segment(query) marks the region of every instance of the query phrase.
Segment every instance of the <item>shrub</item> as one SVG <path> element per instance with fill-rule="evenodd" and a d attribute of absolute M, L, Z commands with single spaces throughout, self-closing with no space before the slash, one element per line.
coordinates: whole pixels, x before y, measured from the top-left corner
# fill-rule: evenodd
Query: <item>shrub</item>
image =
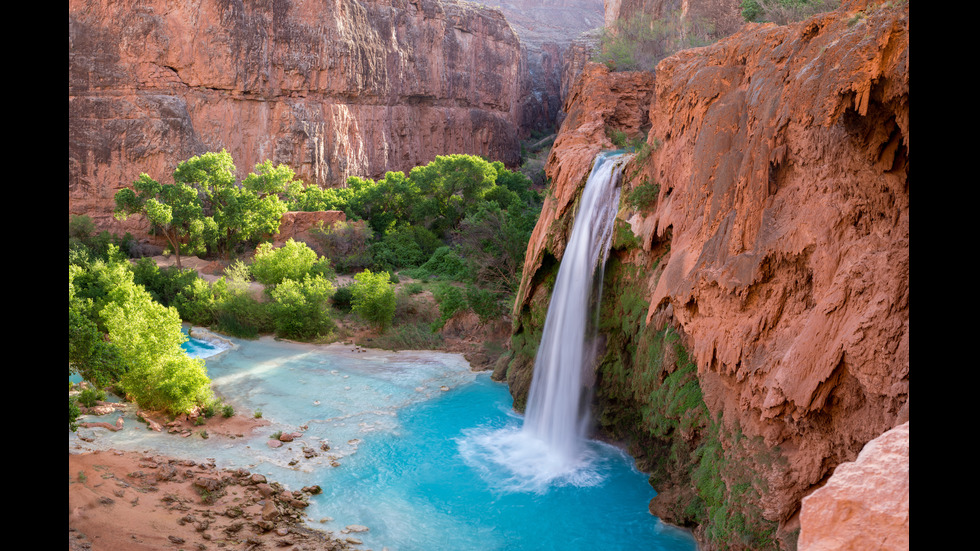
<path fill-rule="evenodd" d="M 467 302 L 462 291 L 459 288 L 447 283 L 440 283 L 433 292 L 433 294 L 439 306 L 440 316 L 432 325 L 433 330 L 441 329 L 450 318 L 458 312 L 467 308 Z"/>
<path fill-rule="evenodd" d="M 352 310 L 363 319 L 376 327 L 379 331 L 383 331 L 390 326 L 395 313 L 396 299 L 393 287 L 389 280 L 390 276 L 387 272 L 372 273 L 369 269 L 355 275 L 355 282 L 351 285 L 352 297 Z"/>
<path fill-rule="evenodd" d="M 330 226 L 321 226 L 311 232 L 312 236 L 322 255 L 330 260 L 337 271 L 341 273 L 349 273 L 359 271 L 370 267 L 373 261 L 370 248 L 373 232 L 365 220 L 351 222 L 339 221 Z"/>
<path fill-rule="evenodd" d="M 103 401 L 106 397 L 105 391 L 94 387 L 87 387 L 81 391 L 78 397 L 78 402 L 85 407 L 94 407 L 98 401 Z"/>
<path fill-rule="evenodd" d="M 90 216 L 84 215 L 72 215 L 69 220 L 69 238 L 74 238 L 82 240 L 88 239 L 95 230 L 95 226 Z"/>
<path fill-rule="evenodd" d="M 231 290 L 217 302 L 214 327 L 220 332 L 241 338 L 255 338 L 261 333 L 271 332 L 274 328 L 273 321 L 269 305 L 258 300 L 246 290 Z"/>
<path fill-rule="evenodd" d="M 465 281 L 468 277 L 468 272 L 466 264 L 462 257 L 457 254 L 455 250 L 447 246 L 442 246 L 435 250 L 429 259 L 423 264 L 417 268 L 406 272 L 413 278 L 423 279 L 431 277 L 456 281 Z"/>
<path fill-rule="evenodd" d="M 231 418 L 234 414 L 234 409 L 232 405 L 228 404 L 223 404 L 221 407 L 222 416 L 225 418 Z"/>
<path fill-rule="evenodd" d="M 69 397 L 69 430 L 73 432 L 77 431 L 78 425 L 77 420 L 80 415 L 80 410 L 78 406 L 78 402 L 76 397 L 72 396 L 73 397 Z"/>
<path fill-rule="evenodd" d="M 713 25 L 708 21 L 692 17 L 681 17 L 680 12 L 674 12 L 654 20 L 648 15 L 639 15 L 630 19 L 617 21 L 615 25 L 608 27 L 603 31 L 600 48 L 594 59 L 614 71 L 654 71 L 660 60 L 680 50 L 710 44 L 715 38 Z"/>
<path fill-rule="evenodd" d="M 179 413 L 187 412 L 196 405 L 207 403 L 211 397 L 210 382 L 202 360 L 189 358 L 180 346 L 187 339 L 181 330 L 180 319 L 176 309 L 165 307 L 153 301 L 142 288 L 120 288 L 113 291 L 116 300 L 106 305 L 102 312 L 110 340 L 118 346 L 121 356 L 131 367 L 121 378 L 120 385 L 141 407 Z"/>
<path fill-rule="evenodd" d="M 816 14 L 836 9 L 840 4 L 840 0 L 742 0 L 740 7 L 743 18 L 747 21 L 762 22 L 772 22 L 782 25 L 792 22 L 803 20 Z"/>
<path fill-rule="evenodd" d="M 652 206 L 656 201 L 659 194 L 659 184 L 645 180 L 631 190 L 625 197 L 626 204 L 637 210 L 645 210 Z"/>
<path fill-rule="evenodd" d="M 177 308 L 183 320 L 196 325 L 209 326 L 214 323 L 219 299 L 215 292 L 215 288 L 221 289 L 227 287 L 222 284 L 213 286 L 203 279 L 197 278 L 180 292 L 172 301 L 173 306 Z"/>
<path fill-rule="evenodd" d="M 352 289 L 350 285 L 346 285 L 336 289 L 336 290 L 331 298 L 332 303 L 335 308 L 344 313 L 348 313 L 352 311 L 353 297 Z"/>
<path fill-rule="evenodd" d="M 334 294 L 334 286 L 321 275 L 307 276 L 301 281 L 289 279 L 283 281 L 271 291 L 273 302 L 272 306 L 276 333 L 280 337 L 303 340 L 309 340 L 329 335 L 335 328 L 327 310 L 329 298 Z"/>
<path fill-rule="evenodd" d="M 416 267 L 426 261 L 441 244 L 438 238 L 429 230 L 421 226 L 413 226 L 406 224 L 402 224 L 388 231 L 381 241 L 371 245 L 371 251 L 375 266 L 380 269 L 391 271 L 405 267 Z"/>
<path fill-rule="evenodd" d="M 374 339 L 372 346 L 383 349 L 392 350 L 428 350 L 440 348 L 443 339 L 438 333 L 434 333 L 428 323 L 408 323 L 399 325 L 394 329 Z"/>
<path fill-rule="evenodd" d="M 175 267 L 159 268 L 151 258 L 142 258 L 133 266 L 134 282 L 146 288 L 152 297 L 165 306 L 174 305 L 177 296 L 200 279 L 196 271 L 191 269 L 183 269 Z"/>
<path fill-rule="evenodd" d="M 287 279 L 300 280 L 309 273 L 317 273 L 326 276 L 330 274 L 329 261 L 325 259 L 320 259 L 316 253 L 304 243 L 289 239 L 284 245 L 278 248 L 269 243 L 263 243 L 257 247 L 251 269 L 256 280 L 266 285 L 276 285 Z"/>
<path fill-rule="evenodd" d="M 500 316 L 501 310 L 497 294 L 489 290 L 479 288 L 473 285 L 468 285 L 466 292 L 467 305 L 479 316 L 481 322 L 486 323 Z"/>
<path fill-rule="evenodd" d="M 237 260 L 228 265 L 224 271 L 225 277 L 237 283 L 249 283 L 252 279 L 251 268 L 241 260 Z"/>

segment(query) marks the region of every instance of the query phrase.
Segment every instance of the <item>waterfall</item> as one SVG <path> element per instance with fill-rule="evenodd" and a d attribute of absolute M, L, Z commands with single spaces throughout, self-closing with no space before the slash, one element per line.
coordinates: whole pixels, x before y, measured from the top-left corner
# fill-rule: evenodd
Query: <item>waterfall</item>
<path fill-rule="evenodd" d="M 595 328 L 591 318 L 597 314 L 598 300 L 594 301 L 593 284 L 602 281 L 605 262 L 609 249 L 619 202 L 619 180 L 622 167 L 629 155 L 604 153 L 597 157 L 583 192 L 570 236 L 560 265 L 535 363 L 533 379 L 528 400 L 523 431 L 545 443 L 556 462 L 562 465 L 574 464 L 579 458 L 590 418 L 591 378 L 587 372 L 593 368 L 594 359 L 593 346 Z"/>
<path fill-rule="evenodd" d="M 598 464 L 597 443 L 586 441 L 586 430 L 590 420 L 591 385 L 594 354 L 595 320 L 598 314 L 597 295 L 601 295 L 601 288 L 593 289 L 594 282 L 601 283 L 605 262 L 610 246 L 619 200 L 618 183 L 622 166 L 631 155 L 602 153 L 598 156 L 583 191 L 571 232 L 559 269 L 535 363 L 534 372 L 523 426 L 492 430 L 475 430 L 459 440 L 460 453 L 469 464 L 485 473 L 492 472 L 491 464 L 503 467 L 510 476 L 502 480 L 495 474 L 489 482 L 504 491 L 545 493 L 554 485 L 594 486 L 602 483 L 608 468 Z"/>

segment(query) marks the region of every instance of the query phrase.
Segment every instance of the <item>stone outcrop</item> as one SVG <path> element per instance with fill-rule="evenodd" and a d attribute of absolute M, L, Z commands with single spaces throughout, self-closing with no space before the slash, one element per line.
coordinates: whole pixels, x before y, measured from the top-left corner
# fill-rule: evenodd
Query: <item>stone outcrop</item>
<path fill-rule="evenodd" d="M 437 154 L 464 153 L 479 154 L 514 167 L 519 161 L 518 127 L 521 115 L 523 60 L 519 38 L 499 11 L 473 4 L 434 0 L 339 0 L 335 2 L 293 0 L 271 3 L 218 2 L 214 0 L 192 3 L 74 0 L 69 3 L 69 213 L 90 215 L 101 229 L 120 230 L 110 217 L 115 190 L 130 185 L 142 171 L 164 182 L 178 162 L 205 151 L 229 150 L 243 176 L 265 158 L 291 166 L 305 183 L 323 186 L 341 185 L 349 175 L 376 177 L 431 161 Z"/>
<path fill-rule="evenodd" d="M 850 3 L 837 11 L 789 25 L 753 24 L 711 46 L 679 52 L 658 64 L 654 97 L 645 103 L 640 92 L 617 88 L 627 78 L 588 66 L 576 88 L 594 91 L 573 97 L 547 169 L 554 183 L 529 247 L 521 289 L 515 307 L 514 349 L 507 373 L 517 405 L 523 404 L 551 276 L 563 252 L 565 235 L 592 158 L 598 149 L 608 147 L 600 128 L 605 124 L 629 132 L 650 124 L 646 144 L 628 168 L 620 214 L 622 238 L 612 254 L 617 267 L 603 299 L 619 302 L 616 321 L 605 324 L 607 342 L 623 344 L 615 360 L 604 359 L 597 374 L 597 410 L 602 427 L 640 443 L 632 451 L 654 472 L 655 484 L 687 485 L 687 489 L 663 488 L 674 496 L 694 492 L 692 477 L 711 474 L 731 491 L 744 481 L 756 497 L 735 499 L 714 510 L 751 516 L 750 506 L 758 510 L 760 526 L 778 522 L 782 540 L 792 539 L 802 498 L 826 480 L 838 464 L 855 459 L 865 444 L 909 417 L 909 5 Z M 682 367 L 688 359 L 696 366 L 695 396 L 703 401 L 704 415 L 692 408 L 669 429 L 651 425 L 651 414 L 674 406 L 650 402 L 671 384 L 684 382 Z M 682 470 L 667 460 L 696 465 L 692 457 L 720 449 L 728 465 L 745 465 L 741 473 Z M 664 358 L 644 364 L 654 332 L 664 329 L 682 341 L 685 351 L 665 346 Z M 704 516 L 676 510 L 669 520 L 683 524 L 708 522 Z M 622 313 L 640 307 L 635 325 Z M 637 191 L 647 191 L 645 202 L 629 202 Z M 618 105 L 629 117 L 601 105 Z"/>
<path fill-rule="evenodd" d="M 314 212 L 286 212 L 281 219 L 279 233 L 275 236 L 274 243 L 282 244 L 291 239 L 307 242 L 312 241 L 311 230 L 322 227 L 331 227 L 334 223 L 346 221 L 346 214 L 341 211 L 316 211 Z"/>
<path fill-rule="evenodd" d="M 910 474 L 909 469 L 909 421 L 868 442 L 855 461 L 840 464 L 825 485 L 802 500 L 799 551 L 826 551 L 844 549 L 904 550 L 910 548 L 909 521 Z"/>

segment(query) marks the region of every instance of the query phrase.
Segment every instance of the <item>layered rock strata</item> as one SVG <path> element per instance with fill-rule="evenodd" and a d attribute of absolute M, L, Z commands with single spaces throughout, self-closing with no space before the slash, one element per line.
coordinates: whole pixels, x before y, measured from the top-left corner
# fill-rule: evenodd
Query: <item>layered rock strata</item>
<path fill-rule="evenodd" d="M 593 93 L 574 95 L 547 169 L 555 183 L 529 246 L 521 289 L 515 307 L 514 351 L 505 372 L 520 407 L 529 382 L 536 334 L 547 306 L 549 276 L 563 255 L 564 235 L 596 149 L 607 147 L 601 127 L 618 126 L 629 134 L 649 119 L 648 139 L 627 171 L 620 216 L 624 230 L 614 253 L 617 319 L 603 323 L 607 340 L 623 348 L 599 367 L 596 393 L 599 422 L 606 430 L 642 443 L 632 449 L 655 474 L 662 495 L 676 495 L 690 509 L 659 507 L 680 524 L 698 523 L 710 546 L 719 515 L 751 517 L 750 505 L 760 514 L 754 546 L 765 547 L 772 536 L 765 523 L 779 524 L 782 546 L 790 546 L 802 498 L 825 481 L 839 463 L 854 460 L 865 444 L 909 417 L 909 4 L 856 4 L 791 25 L 751 25 L 712 46 L 681 52 L 659 63 L 653 100 L 640 100 L 646 93 L 616 88 L 622 78 L 589 66 L 576 88 Z M 712 519 L 695 510 L 712 500 L 707 482 L 727 487 L 728 499 L 711 510 Z M 618 105 L 632 116 L 614 115 L 616 108 L 576 108 L 581 105 Z M 749 487 L 754 497 L 735 500 L 734 488 Z M 688 359 L 696 370 L 696 380 L 683 379 Z M 663 357 L 643 363 L 653 349 L 663 350 Z M 690 390 L 681 396 L 664 394 L 679 389 Z"/>
<path fill-rule="evenodd" d="M 377 177 L 389 170 L 405 170 L 430 161 L 438 154 L 474 153 L 515 166 L 519 161 L 518 132 L 524 64 L 518 37 L 499 11 L 466 3 L 435 0 L 356 0 L 241 3 L 210 0 L 192 3 L 74 0 L 69 3 L 69 213 L 91 215 L 102 228 L 117 230 L 110 218 L 114 191 L 130 184 L 142 171 L 166 181 L 177 163 L 199 153 L 227 148 L 243 176 L 265 158 L 291 166 L 305 183 L 323 186 L 341 185 L 349 175 Z"/>

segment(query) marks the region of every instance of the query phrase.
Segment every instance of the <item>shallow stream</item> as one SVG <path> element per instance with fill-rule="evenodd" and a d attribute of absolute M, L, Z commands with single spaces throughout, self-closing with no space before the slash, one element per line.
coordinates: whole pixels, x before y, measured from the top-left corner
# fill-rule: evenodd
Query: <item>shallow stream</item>
<path fill-rule="evenodd" d="M 217 392 L 241 414 L 259 412 L 272 424 L 245 438 L 182 438 L 150 431 L 128 414 L 124 430 L 84 429 L 69 436 L 69 449 L 145 450 L 198 461 L 211 457 L 218 466 L 259 472 L 291 489 L 317 484 L 324 488 L 307 509 L 313 527 L 336 532 L 351 524 L 366 525 L 371 531 L 357 534 L 366 548 L 408 551 L 470 550 L 629 549 L 695 550 L 696 546 L 689 533 L 663 524 L 647 512 L 647 504 L 655 494 L 643 474 L 635 470 L 631 458 L 613 446 L 590 441 L 583 464 L 569 476 L 545 479 L 500 461 L 500 449 L 517 436 L 523 419 L 513 412 L 507 386 L 491 381 L 488 374 L 474 374 L 461 356 L 436 352 L 351 351 L 347 345 L 313 346 L 279 342 L 266 338 L 256 341 L 234 341 L 240 346 L 207 359 L 207 367 Z M 279 431 L 303 433 L 303 437 L 276 450 L 268 446 L 269 435 Z M 115 421 L 118 412 L 103 419 L 88 417 L 84 421 Z M 313 449 L 318 456 L 306 459 L 302 448 Z"/>

